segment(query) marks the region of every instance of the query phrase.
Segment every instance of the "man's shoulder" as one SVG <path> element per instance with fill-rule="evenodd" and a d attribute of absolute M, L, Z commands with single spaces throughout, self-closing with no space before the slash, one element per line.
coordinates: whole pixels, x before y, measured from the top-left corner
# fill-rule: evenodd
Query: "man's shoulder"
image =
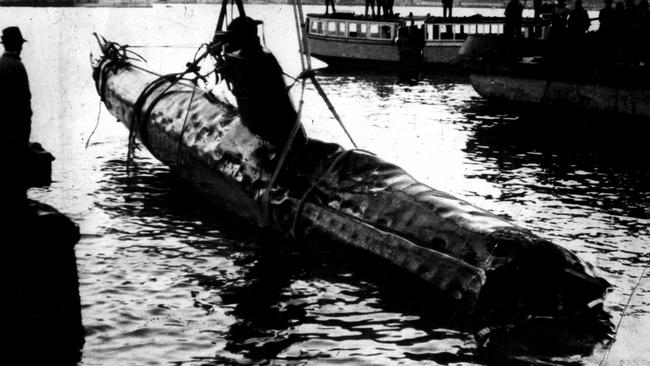
<path fill-rule="evenodd" d="M 0 57 L 0 70 L 4 70 L 2 71 L 13 69 L 24 69 L 24 67 L 20 59 L 19 58 L 9 54 L 6 53 L 1 56 Z"/>

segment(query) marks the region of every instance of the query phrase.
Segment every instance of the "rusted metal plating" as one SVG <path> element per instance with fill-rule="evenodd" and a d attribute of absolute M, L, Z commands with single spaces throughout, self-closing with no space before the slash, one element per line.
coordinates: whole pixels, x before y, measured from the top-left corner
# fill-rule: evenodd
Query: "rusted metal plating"
<path fill-rule="evenodd" d="M 162 97 L 157 96 L 170 84 L 165 82 L 145 100 L 141 109 L 136 111 L 134 106 L 143 90 L 159 76 L 139 68 L 105 58 L 94 67 L 98 89 L 111 113 L 128 127 L 132 127 L 135 114 L 150 109 L 143 126 L 137 126 L 140 139 L 155 156 L 185 178 L 200 192 L 223 207 L 262 226 L 268 226 L 285 233 L 291 232 L 297 237 L 315 234 L 371 252 L 416 275 L 454 298 L 477 300 L 491 273 L 514 261 L 529 249 L 549 245 L 557 254 L 563 271 L 588 282 L 595 283 L 597 290 L 588 296 L 601 297 L 608 283 L 599 278 L 572 253 L 469 203 L 418 182 L 403 170 L 368 153 L 357 151 L 345 151 L 338 145 L 309 140 L 303 151 L 292 155 L 271 194 L 270 211 L 267 216 L 262 209 L 261 198 L 275 165 L 279 149 L 253 134 L 241 123 L 237 108 L 227 101 L 198 90 L 189 106 L 193 85 L 183 82 L 175 83 Z M 269 116 L 269 123 L 273 123 L 273 116 Z"/>

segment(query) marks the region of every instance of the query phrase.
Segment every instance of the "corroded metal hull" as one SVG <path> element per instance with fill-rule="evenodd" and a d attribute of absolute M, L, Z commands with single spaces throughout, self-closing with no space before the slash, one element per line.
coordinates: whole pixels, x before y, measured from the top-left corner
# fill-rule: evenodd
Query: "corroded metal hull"
<path fill-rule="evenodd" d="M 158 76 L 125 63 L 115 62 L 105 58 L 94 67 L 98 90 L 110 112 L 135 132 L 152 154 L 192 184 L 195 189 L 220 206 L 253 222 L 296 237 L 323 238 L 353 246 L 374 254 L 416 275 L 453 299 L 462 299 L 471 304 L 494 301 L 506 286 L 520 286 L 507 290 L 515 303 L 541 304 L 540 298 L 553 300 L 548 308 L 558 308 L 557 299 L 562 299 L 564 308 L 571 306 L 582 307 L 603 296 L 608 284 L 570 252 L 467 202 L 418 182 L 398 166 L 388 163 L 369 153 L 343 149 L 337 145 L 311 140 L 298 152 L 292 153 L 278 180 L 269 193 L 270 201 L 266 206 L 263 198 L 279 155 L 278 149 L 250 132 L 240 119 L 237 109 L 225 100 L 197 90 L 185 122 L 186 111 L 192 96 L 192 86 L 180 82 L 158 97 L 170 85 L 165 80 L 153 91 L 148 87 Z M 520 270 L 537 260 L 540 253 L 554 260 L 537 271 Z M 555 284 L 550 293 L 525 287 L 550 278 Z M 526 277 L 514 279 L 511 273 L 526 273 Z M 151 92 L 147 98 L 140 98 L 146 88 Z"/>

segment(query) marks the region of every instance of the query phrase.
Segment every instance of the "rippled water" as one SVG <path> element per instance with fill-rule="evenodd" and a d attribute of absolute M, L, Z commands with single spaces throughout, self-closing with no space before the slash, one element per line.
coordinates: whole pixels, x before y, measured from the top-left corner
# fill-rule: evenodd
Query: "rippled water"
<path fill-rule="evenodd" d="M 2 8 L 0 25 L 19 24 L 28 40 L 23 54 L 34 94 L 33 138 L 55 154 L 54 182 L 50 188 L 32 189 L 30 195 L 60 209 L 81 225 L 82 239 L 76 247 L 86 337 L 82 365 L 168 364 L 185 365 L 256 363 L 269 364 L 501 364 L 479 353 L 473 336 L 453 326 L 453 314 L 438 313 L 425 288 L 378 262 L 338 248 L 315 248 L 307 243 L 293 243 L 253 229 L 213 207 L 206 206 L 145 151 L 138 152 L 138 173 L 128 178 L 125 169 L 127 130 L 103 110 L 88 149 L 84 148 L 98 117 L 99 101 L 92 82 L 88 54 L 93 47 L 93 30 L 122 43 L 195 46 L 210 39 L 218 12 L 217 6 L 178 6 L 143 9 L 48 9 Z M 360 146 L 402 166 L 420 180 L 508 218 L 572 250 L 595 265 L 615 287 L 605 306 L 616 324 L 634 284 L 650 261 L 650 170 L 647 163 L 648 123 L 604 117 L 522 110 L 485 104 L 461 74 L 444 72 L 427 74 L 417 81 L 402 81 L 394 74 L 325 71 L 319 79 Z M 265 40 L 289 73 L 297 74 L 298 68 L 290 8 L 285 6 L 248 6 L 249 13 L 265 21 Z M 546 346 L 543 352 L 527 351 L 500 354 L 501 360 L 528 356 L 558 363 L 597 364 L 605 354 L 600 339 L 573 347 Z M 312 88 L 307 91 L 304 123 L 311 136 L 349 144 Z M 180 70 L 195 52 L 192 48 L 138 49 L 150 62 L 150 68 L 163 72 Z M 627 313 L 648 320 L 650 288 L 643 284 Z M 414 14 L 440 11 L 415 7 Z M 650 326 L 639 337 L 650 337 Z M 483 10 L 494 15 L 502 10 Z"/>

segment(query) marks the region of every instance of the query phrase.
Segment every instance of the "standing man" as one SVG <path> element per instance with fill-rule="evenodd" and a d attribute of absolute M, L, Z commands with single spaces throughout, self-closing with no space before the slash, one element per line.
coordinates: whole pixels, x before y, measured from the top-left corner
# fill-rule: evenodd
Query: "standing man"
<path fill-rule="evenodd" d="M 590 26 L 591 21 L 587 12 L 583 7 L 581 0 L 575 0 L 574 6 L 569 15 L 567 26 L 567 30 L 571 38 L 575 41 L 582 41 L 586 32 L 587 32 Z"/>
<path fill-rule="evenodd" d="M 2 180 L 2 190 L 6 194 L 4 202 L 10 206 L 21 207 L 25 205 L 26 195 L 26 185 L 25 164 L 29 155 L 29 138 L 31 131 L 31 96 L 26 69 L 19 58 L 25 41 L 18 27 L 12 26 L 2 30 L 1 40 L 5 51 L 0 58 L 0 107 L 1 115 L 0 120 L 5 130 L 0 135 L 0 157 L 3 161 L 3 170 L 7 174 Z"/>
<path fill-rule="evenodd" d="M 329 14 L 329 7 L 331 3 L 331 5 L 333 14 L 336 13 L 335 7 L 335 3 L 334 0 L 325 0 L 326 10 L 325 14 Z"/>
<path fill-rule="evenodd" d="M 516 38 L 520 37 L 523 6 L 518 0 L 510 0 L 505 9 L 505 14 L 504 35 L 509 38 Z"/>
<path fill-rule="evenodd" d="M 561 42 L 565 40 L 566 34 L 567 19 L 569 14 L 569 10 L 565 7 L 565 0 L 557 0 L 557 3 L 553 10 L 551 14 L 551 25 L 549 37 L 550 40 L 556 42 Z"/>
<path fill-rule="evenodd" d="M 442 0 L 443 10 L 443 18 L 450 17 L 452 17 L 453 0 Z M 448 16 L 447 14 L 448 12 Z"/>
<path fill-rule="evenodd" d="M 539 19 L 541 16 L 541 10 L 543 2 L 542 0 L 533 0 L 534 18 L 535 19 Z"/>
<path fill-rule="evenodd" d="M 613 36 L 615 24 L 615 18 L 614 9 L 612 5 L 614 0 L 604 0 L 605 7 L 599 10 L 599 28 L 598 32 L 605 40 L 609 41 L 612 36 Z"/>
<path fill-rule="evenodd" d="M 376 13 L 377 17 L 381 17 L 381 16 L 383 12 L 384 16 L 386 15 L 384 10 L 385 8 L 385 6 L 386 0 L 376 0 L 376 5 L 377 11 Z"/>
<path fill-rule="evenodd" d="M 375 0 L 365 0 L 365 15 L 367 18 L 368 14 L 368 10 L 370 7 L 372 14 L 372 16 L 375 17 Z"/>
<path fill-rule="evenodd" d="M 385 5 L 384 12 L 384 16 L 386 17 L 390 17 L 394 16 L 393 9 L 394 4 L 394 0 L 384 0 L 384 7 Z"/>
<path fill-rule="evenodd" d="M 2 134 L 3 146 L 11 145 L 13 149 L 27 150 L 31 128 L 31 96 L 27 73 L 21 61 L 20 54 L 25 41 L 18 27 L 13 26 L 3 29 L 1 39 L 5 52 L 0 58 L 0 109 L 3 115 L 3 124 L 7 130 L 7 134 Z"/>

